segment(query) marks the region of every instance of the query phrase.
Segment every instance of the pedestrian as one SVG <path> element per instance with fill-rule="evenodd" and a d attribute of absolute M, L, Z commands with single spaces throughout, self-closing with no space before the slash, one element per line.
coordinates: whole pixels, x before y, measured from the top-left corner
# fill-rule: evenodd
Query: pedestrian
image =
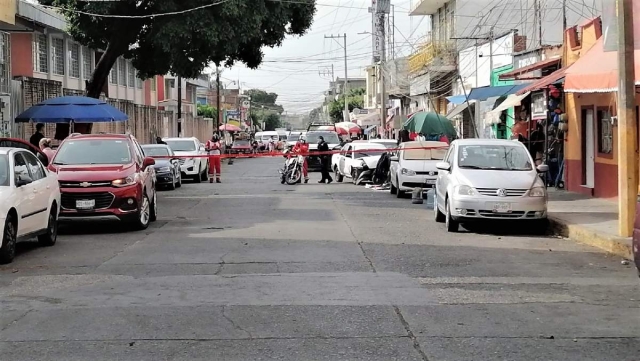
<path fill-rule="evenodd" d="M 157 136 L 156 139 L 156 143 L 158 144 L 167 145 L 167 143 L 163 141 L 161 137 L 159 136 Z"/>
<path fill-rule="evenodd" d="M 37 123 L 39 124 L 36 124 L 36 131 L 30 138 L 30 143 L 35 147 L 39 148 L 40 146 L 40 142 L 44 137 L 45 139 L 44 130 L 45 125 L 41 123 Z"/>
<path fill-rule="evenodd" d="M 320 153 L 321 171 L 322 179 L 317 183 L 325 183 L 329 184 L 333 182 L 329 169 L 330 169 L 330 165 L 331 155 L 327 153 L 329 153 L 329 148 L 327 143 L 321 135 L 318 142 L 318 150 Z"/>
<path fill-rule="evenodd" d="M 275 151 L 275 142 L 274 138 L 270 138 L 269 141 L 268 145 L 268 149 L 269 153 L 274 153 Z"/>
<path fill-rule="evenodd" d="M 209 169 L 210 183 L 213 183 L 214 176 L 217 183 L 221 183 L 221 158 L 220 156 L 222 147 L 218 135 L 214 134 L 211 140 L 207 141 L 205 147 L 209 155 L 209 161 L 210 165 Z"/>
<path fill-rule="evenodd" d="M 295 153 L 300 154 L 304 157 L 303 168 L 304 184 L 308 183 L 309 179 L 308 174 L 308 164 L 307 157 L 309 150 L 309 146 L 304 138 L 301 138 L 295 145 L 292 151 Z"/>
<path fill-rule="evenodd" d="M 417 137 L 417 140 L 422 142 L 427 140 L 426 139 L 426 138 L 422 132 L 420 132 Z"/>
<path fill-rule="evenodd" d="M 53 158 L 55 154 L 51 147 L 51 139 L 49 138 L 42 138 L 39 143 L 39 149 L 46 155 L 49 162 L 50 163 Z"/>

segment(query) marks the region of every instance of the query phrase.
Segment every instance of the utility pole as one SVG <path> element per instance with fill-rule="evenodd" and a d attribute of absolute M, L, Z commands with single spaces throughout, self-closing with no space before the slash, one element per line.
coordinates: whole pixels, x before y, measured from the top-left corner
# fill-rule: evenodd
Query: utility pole
<path fill-rule="evenodd" d="M 383 129 L 386 124 L 386 107 L 387 103 L 386 99 L 385 80 L 386 49 L 386 44 L 385 29 L 383 25 L 381 28 L 381 35 L 382 39 L 381 44 L 381 59 L 379 68 L 380 72 L 379 78 L 381 86 L 381 102 L 380 106 L 381 118 L 381 126 Z M 384 12 L 381 12 L 377 14 L 380 18 L 380 23 L 384 24 L 385 15 Z"/>
<path fill-rule="evenodd" d="M 631 237 L 633 232 L 636 204 L 638 200 L 638 151 L 637 147 L 638 139 L 638 131 L 636 122 L 635 97 L 634 46 L 634 34 L 633 30 L 634 16 L 632 7 L 633 0 L 617 0 L 618 32 L 618 75 L 619 79 L 618 90 L 618 151 L 619 155 L 618 170 L 618 183 L 619 201 L 618 206 L 619 220 L 618 224 L 620 236 L 625 237 Z"/>
<path fill-rule="evenodd" d="M 216 113 L 215 128 L 213 132 L 218 133 L 219 129 L 220 113 L 220 101 L 221 97 L 220 90 L 221 92 L 220 81 L 220 73 L 219 68 L 220 67 L 216 66 Z"/>
<path fill-rule="evenodd" d="M 181 136 L 182 134 L 182 80 L 181 76 L 177 76 L 177 93 L 178 91 L 177 98 L 177 107 L 178 127 L 178 135 Z"/>
<path fill-rule="evenodd" d="M 566 0 L 562 0 L 562 7 L 563 25 L 563 40 L 564 38 L 564 32 L 567 28 L 567 11 Z"/>
<path fill-rule="evenodd" d="M 345 68 L 344 72 L 345 74 L 343 94 L 344 94 L 344 110 L 343 121 L 349 121 L 348 97 L 348 80 L 347 57 L 347 42 L 346 44 L 347 38 L 346 33 L 342 35 L 328 35 L 330 36 L 325 35 L 325 38 L 335 39 L 339 38 L 343 38 L 344 58 L 344 64 Z"/>
<path fill-rule="evenodd" d="M 493 81 L 494 60 L 494 27 L 492 26 L 490 30 L 489 37 L 489 42 L 490 52 L 489 56 L 490 72 L 490 86 L 494 85 L 492 79 Z M 477 60 L 476 58 L 476 62 L 477 64 Z"/>

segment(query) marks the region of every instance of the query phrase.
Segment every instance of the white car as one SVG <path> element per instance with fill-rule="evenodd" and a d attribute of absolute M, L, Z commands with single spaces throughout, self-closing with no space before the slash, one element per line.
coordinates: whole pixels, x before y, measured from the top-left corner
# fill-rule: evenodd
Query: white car
<path fill-rule="evenodd" d="M 23 149 L 13 148 L 0 148 L 0 201 L 0 223 L 3 227 L 2 239 L 0 245 L 0 263 L 9 263 L 15 258 L 16 243 L 21 240 L 37 236 L 39 243 L 44 246 L 51 246 L 55 244 L 57 239 L 58 221 L 61 197 L 58 182 L 57 175 L 47 170 L 32 152 Z"/>
<path fill-rule="evenodd" d="M 197 182 L 208 181 L 209 167 L 209 162 L 204 145 L 196 138 L 192 137 L 193 138 L 164 138 L 163 141 L 172 149 L 174 153 L 179 159 L 181 169 L 182 177 L 192 178 Z"/>
<path fill-rule="evenodd" d="M 445 222 L 449 232 L 457 232 L 460 223 L 492 219 L 501 220 L 523 220 L 545 223 L 547 218 L 547 194 L 544 182 L 539 173 L 548 172 L 548 165 L 534 166 L 534 161 L 526 147 L 520 142 L 508 140 L 488 139 L 464 139 L 454 141 L 443 161 L 438 164 L 439 173 L 436 186 L 434 209 L 436 222 Z M 546 230 L 544 223 L 539 229 Z"/>
<path fill-rule="evenodd" d="M 332 154 L 332 167 L 337 182 L 342 182 L 345 177 L 350 178 L 354 184 L 363 172 L 369 170 L 375 170 L 380 157 L 387 149 L 383 144 L 366 142 L 355 142 L 344 145 L 339 154 Z"/>
<path fill-rule="evenodd" d="M 415 188 L 431 188 L 435 186 L 438 173 L 437 163 L 442 161 L 449 147 L 447 143 L 443 142 L 425 141 L 414 141 L 402 143 L 399 147 L 397 155 L 391 157 L 390 175 L 391 185 L 390 192 L 399 198 L 403 197 L 405 192 L 411 191 Z"/>

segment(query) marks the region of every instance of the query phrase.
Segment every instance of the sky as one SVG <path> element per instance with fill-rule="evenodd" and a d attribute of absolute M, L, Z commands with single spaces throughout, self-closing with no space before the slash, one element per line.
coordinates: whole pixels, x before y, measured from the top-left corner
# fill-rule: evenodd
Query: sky
<path fill-rule="evenodd" d="M 323 92 L 329 89 L 330 75 L 320 75 L 333 67 L 335 76 L 344 79 L 344 53 L 342 39 L 326 39 L 324 35 L 339 35 L 346 34 L 347 41 L 348 77 L 364 77 L 364 68 L 371 63 L 372 47 L 372 19 L 368 9 L 372 0 L 317 0 L 316 12 L 312 26 L 304 36 L 287 37 L 280 48 L 264 48 L 264 61 L 258 69 L 252 70 L 240 65 L 224 69 L 221 74 L 221 82 L 229 89 L 237 88 L 237 84 L 239 78 L 241 91 L 256 88 L 279 94 L 277 103 L 282 105 L 288 114 L 303 114 L 320 105 L 323 100 Z M 416 0 L 392 0 L 395 10 L 395 52 L 398 57 L 409 55 L 419 38 L 427 33 L 428 18 L 421 16 L 408 16 L 409 11 Z"/>

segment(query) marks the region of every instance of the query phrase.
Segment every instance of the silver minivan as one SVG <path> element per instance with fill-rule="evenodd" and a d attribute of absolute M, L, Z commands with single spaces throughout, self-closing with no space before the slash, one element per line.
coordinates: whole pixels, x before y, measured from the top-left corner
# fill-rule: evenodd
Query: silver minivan
<path fill-rule="evenodd" d="M 460 223 L 489 219 L 500 220 L 527 220 L 545 222 L 547 218 L 547 192 L 543 179 L 538 175 L 548 171 L 548 165 L 540 165 L 536 167 L 530 153 L 522 143 L 512 140 L 486 139 L 463 139 L 453 141 L 443 161 L 436 165 L 439 171 L 436 183 L 434 210 L 436 221 L 446 223 L 447 230 L 451 232 L 458 231 Z"/>

